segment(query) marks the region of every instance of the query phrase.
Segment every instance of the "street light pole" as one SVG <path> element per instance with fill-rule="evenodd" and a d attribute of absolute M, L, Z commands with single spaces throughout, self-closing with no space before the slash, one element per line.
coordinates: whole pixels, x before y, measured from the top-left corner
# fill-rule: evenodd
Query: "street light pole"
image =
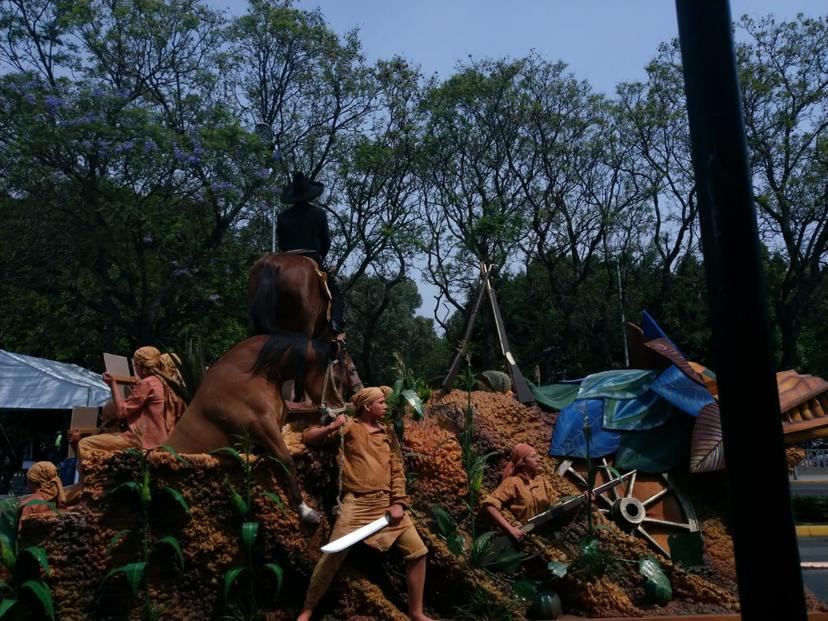
<path fill-rule="evenodd" d="M 271 154 L 273 154 L 275 148 L 273 132 L 271 125 L 264 122 L 258 122 L 255 127 L 255 132 L 262 141 L 268 144 Z M 276 252 L 276 203 L 275 199 L 272 204 L 271 213 L 272 228 L 271 245 L 271 252 Z M 273 172 L 272 166 L 268 166 L 268 177 L 269 179 Z"/>

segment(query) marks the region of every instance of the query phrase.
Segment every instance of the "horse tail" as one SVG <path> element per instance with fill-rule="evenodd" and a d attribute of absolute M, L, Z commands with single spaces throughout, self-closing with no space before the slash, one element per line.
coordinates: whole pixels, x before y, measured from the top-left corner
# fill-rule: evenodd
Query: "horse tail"
<path fill-rule="evenodd" d="M 277 301 L 277 282 L 280 270 L 280 266 L 265 262 L 260 264 L 255 282 L 255 290 L 252 291 L 249 315 L 248 337 L 265 334 L 275 334 L 279 331 L 276 325 L 275 312 Z"/>

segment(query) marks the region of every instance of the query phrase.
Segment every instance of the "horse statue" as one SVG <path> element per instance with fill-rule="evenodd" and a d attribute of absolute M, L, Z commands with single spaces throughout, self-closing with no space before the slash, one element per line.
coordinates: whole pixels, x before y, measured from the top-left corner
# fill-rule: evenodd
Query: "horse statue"
<path fill-rule="evenodd" d="M 298 483 L 295 465 L 281 434 L 287 418 L 287 405 L 282 395 L 283 385 L 292 380 L 298 395 L 306 391 L 315 404 L 327 405 L 329 389 L 332 404 L 344 406 L 340 388 L 346 386 L 356 390 L 362 385 L 353 363 L 337 342 L 331 340 L 327 309 L 330 298 L 314 261 L 301 255 L 269 254 L 256 261 L 251 271 L 250 287 L 251 303 L 251 336 L 228 351 L 212 366 L 202 380 L 191 402 L 168 439 L 168 444 L 180 453 L 204 453 L 232 444 L 236 437 L 246 435 L 258 446 L 271 453 L 285 465 L 289 498 L 303 522 L 318 523 L 319 515 L 304 503 Z"/>
<path fill-rule="evenodd" d="M 329 319 L 330 294 L 327 289 L 324 276 L 312 259 L 297 253 L 268 253 L 255 262 L 251 270 L 249 285 L 250 309 L 249 335 L 269 334 L 279 331 L 290 331 L 300 333 L 310 339 L 330 341 L 332 337 Z M 330 364 L 330 373 L 326 374 L 322 386 L 305 386 L 298 380 L 295 387 L 296 400 L 300 400 L 302 392 L 306 391 L 316 404 L 326 406 L 329 389 L 335 400 L 341 404 L 341 390 L 347 387 L 355 392 L 364 387 L 352 359 L 338 342 L 333 349 Z"/>
<path fill-rule="evenodd" d="M 319 515 L 303 502 L 298 482 L 296 469 L 281 432 L 287 413 L 280 386 L 287 378 L 303 378 L 306 386 L 321 386 L 327 367 L 329 343 L 308 339 L 299 333 L 277 332 L 273 334 L 250 337 L 230 349 L 208 370 L 188 407 L 170 435 L 167 444 L 177 452 L 187 454 L 204 453 L 233 444 L 237 437 L 247 435 L 255 446 L 261 447 L 277 458 L 286 468 L 288 498 L 303 522 L 314 523 L 319 522 Z"/>

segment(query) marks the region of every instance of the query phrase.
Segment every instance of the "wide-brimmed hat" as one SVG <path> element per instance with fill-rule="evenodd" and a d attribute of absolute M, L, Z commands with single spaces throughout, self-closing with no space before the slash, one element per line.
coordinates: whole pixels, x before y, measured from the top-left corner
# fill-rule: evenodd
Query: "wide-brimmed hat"
<path fill-rule="evenodd" d="M 295 172 L 293 178 L 292 184 L 286 186 L 282 193 L 281 200 L 285 203 L 296 203 L 309 201 L 321 195 L 324 189 L 324 184 L 317 182 L 308 180 L 303 172 Z"/>

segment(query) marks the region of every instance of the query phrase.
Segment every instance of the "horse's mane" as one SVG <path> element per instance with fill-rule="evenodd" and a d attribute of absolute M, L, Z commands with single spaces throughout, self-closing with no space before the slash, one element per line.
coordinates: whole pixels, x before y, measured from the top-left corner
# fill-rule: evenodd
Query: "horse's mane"
<path fill-rule="evenodd" d="M 308 339 L 305 335 L 295 332 L 275 331 L 270 334 L 260 350 L 250 371 L 252 375 L 261 374 L 270 382 L 275 384 L 284 379 L 294 379 L 298 388 L 302 388 L 305 370 L 306 352 L 309 344 L 313 347 L 314 355 L 314 362 L 320 370 L 327 361 L 327 344 L 320 341 Z"/>

